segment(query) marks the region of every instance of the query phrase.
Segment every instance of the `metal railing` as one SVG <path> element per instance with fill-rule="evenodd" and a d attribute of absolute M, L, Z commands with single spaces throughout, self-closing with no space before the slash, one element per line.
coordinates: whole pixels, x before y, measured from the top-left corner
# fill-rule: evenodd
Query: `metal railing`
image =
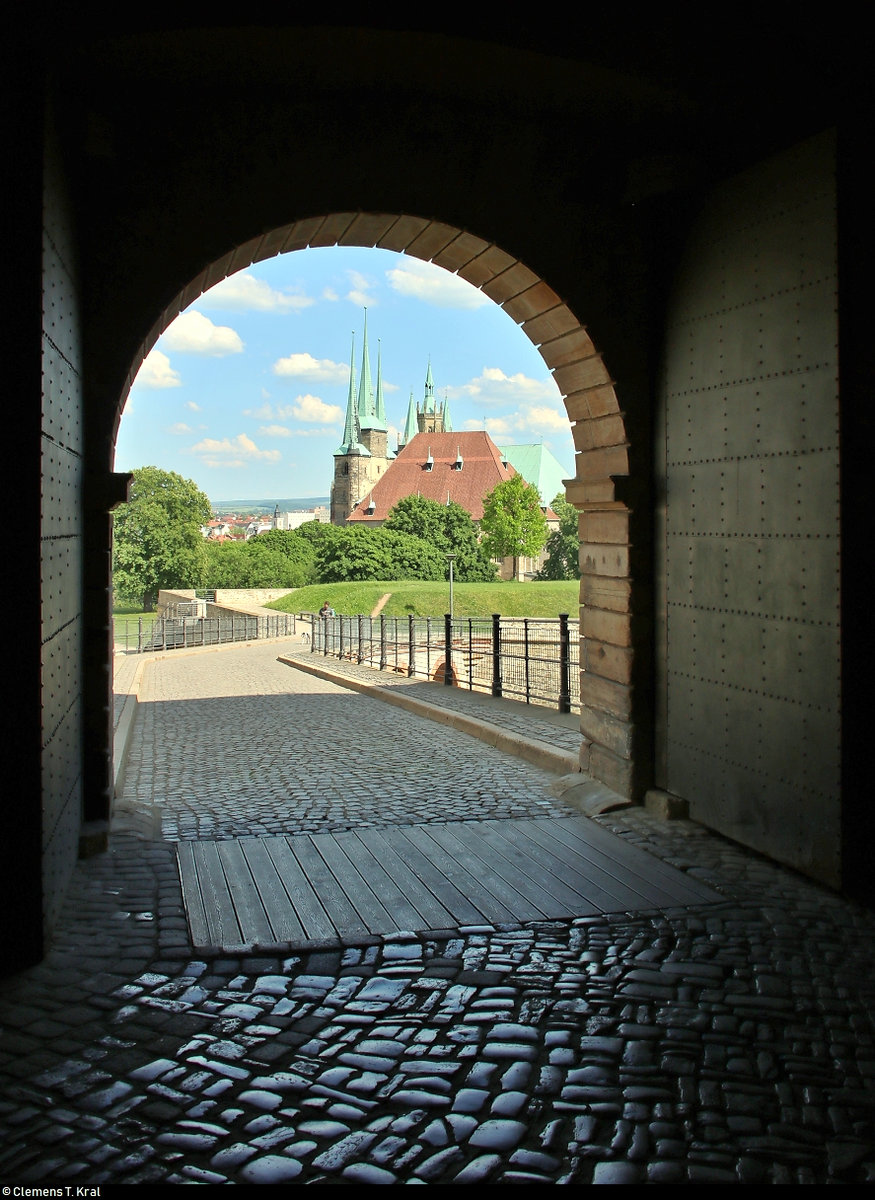
<path fill-rule="evenodd" d="M 280 613 L 272 616 L 229 612 L 218 617 L 199 617 L 180 614 L 152 620 L 141 618 L 130 620 L 116 618 L 113 623 L 115 648 L 133 652 L 143 652 L 213 645 L 270 638 L 293 637 L 298 631 L 295 614 Z"/>
<path fill-rule="evenodd" d="M 367 664 L 375 668 L 426 678 L 456 686 L 558 708 L 560 712 L 580 711 L 579 622 L 562 613 L 558 618 L 507 618 L 495 614 L 490 618 L 450 618 L 449 613 L 442 618 L 344 616 L 312 617 L 311 652 Z"/>

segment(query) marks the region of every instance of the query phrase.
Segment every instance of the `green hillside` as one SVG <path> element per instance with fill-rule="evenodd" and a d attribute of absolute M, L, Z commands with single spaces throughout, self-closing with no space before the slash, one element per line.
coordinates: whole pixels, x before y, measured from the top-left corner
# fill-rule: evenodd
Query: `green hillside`
<path fill-rule="evenodd" d="M 371 614 L 387 592 L 390 597 L 381 611 L 385 616 L 442 616 L 449 609 L 449 585 L 445 582 L 390 581 L 323 584 L 300 588 L 268 606 L 284 612 L 316 612 L 326 599 L 338 614 Z M 531 582 L 464 583 L 454 584 L 454 615 L 478 617 L 497 613 L 503 616 L 536 617 L 555 617 L 562 613 L 576 614 L 579 604 L 579 581 Z"/>

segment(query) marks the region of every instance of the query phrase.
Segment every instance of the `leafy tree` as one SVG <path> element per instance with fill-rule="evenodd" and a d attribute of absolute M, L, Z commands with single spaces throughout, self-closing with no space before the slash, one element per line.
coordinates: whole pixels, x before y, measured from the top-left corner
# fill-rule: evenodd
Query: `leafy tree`
<path fill-rule="evenodd" d="M 304 539 L 314 546 L 323 538 L 332 536 L 332 532 L 336 530 L 338 527 L 325 522 L 321 522 L 314 519 L 299 526 L 294 532 L 300 537 Z"/>
<path fill-rule="evenodd" d="M 118 507 L 114 512 L 113 580 L 115 593 L 123 599 L 142 601 L 144 611 L 152 607 L 157 591 L 162 588 L 197 588 L 205 585 L 206 551 L 201 529 L 211 518 L 210 501 L 193 481 L 150 465 L 134 470 L 128 502 Z"/>
<path fill-rule="evenodd" d="M 483 547 L 492 558 L 512 557 L 514 561 L 514 579 L 517 575 L 519 556 L 533 557 L 539 554 L 547 539 L 547 526 L 537 490 L 526 482 L 521 475 L 517 474 L 499 484 L 484 498 L 484 514 L 480 524 L 483 535 Z"/>
<path fill-rule="evenodd" d="M 333 527 L 334 532 L 319 539 L 316 545 L 316 572 L 319 582 L 333 582 L 379 580 L 440 580 L 445 577 L 446 561 L 436 548 L 422 539 L 401 531 L 384 528 L 371 529 L 353 525 L 345 527 Z"/>
<path fill-rule="evenodd" d="M 273 530 L 244 542 L 215 542 L 207 544 L 207 586 L 211 588 L 297 588 L 313 581 L 314 549 L 308 540 L 298 537 L 295 531 Z"/>
<path fill-rule="evenodd" d="M 481 547 L 476 526 L 467 510 L 455 502 L 444 505 L 417 495 L 410 495 L 401 499 L 389 513 L 383 528 L 406 533 L 421 538 L 437 549 L 444 556 L 452 551 L 456 556 L 454 563 L 454 578 L 460 582 L 482 582 L 495 580 L 495 565 Z M 445 571 L 448 576 L 448 565 L 445 561 Z"/>
<path fill-rule="evenodd" d="M 550 532 L 546 544 L 548 557 L 535 578 L 545 581 L 571 580 L 580 578 L 578 516 L 577 511 L 560 492 L 551 503 L 551 507 L 559 518 L 559 528 Z"/>

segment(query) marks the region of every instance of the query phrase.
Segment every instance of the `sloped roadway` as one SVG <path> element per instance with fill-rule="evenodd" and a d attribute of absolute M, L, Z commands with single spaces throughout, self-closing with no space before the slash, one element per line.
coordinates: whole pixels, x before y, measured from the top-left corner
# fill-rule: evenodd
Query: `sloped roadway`
<path fill-rule="evenodd" d="M 274 643 L 167 656 L 148 667 L 110 849 L 78 865 L 52 951 L 42 965 L 0 984 L 0 1181 L 4 1186 L 129 1183 L 863 1183 L 875 1180 L 874 920 L 872 914 L 685 821 L 661 822 L 639 808 L 606 814 L 598 824 L 715 890 L 717 899 L 675 908 L 380 937 L 273 951 L 198 956 L 191 950 L 175 859 L 176 841 L 459 819 L 568 813 L 550 791 L 553 774 L 460 733 L 277 662 L 294 645 Z"/>

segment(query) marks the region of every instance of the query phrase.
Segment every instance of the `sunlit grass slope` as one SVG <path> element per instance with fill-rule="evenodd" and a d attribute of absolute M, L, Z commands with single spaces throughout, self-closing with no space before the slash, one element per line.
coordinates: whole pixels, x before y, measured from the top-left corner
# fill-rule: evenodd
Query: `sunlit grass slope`
<path fill-rule="evenodd" d="M 326 599 L 338 614 L 371 614 L 385 594 L 390 596 L 381 611 L 385 616 L 441 616 L 449 610 L 449 586 L 447 582 L 390 581 L 323 584 L 300 588 L 268 606 L 288 613 L 317 611 Z M 490 583 L 454 583 L 454 614 L 459 617 L 489 616 L 494 613 L 506 616 L 555 617 L 562 613 L 576 614 L 579 603 L 579 581 L 562 582 Z"/>

